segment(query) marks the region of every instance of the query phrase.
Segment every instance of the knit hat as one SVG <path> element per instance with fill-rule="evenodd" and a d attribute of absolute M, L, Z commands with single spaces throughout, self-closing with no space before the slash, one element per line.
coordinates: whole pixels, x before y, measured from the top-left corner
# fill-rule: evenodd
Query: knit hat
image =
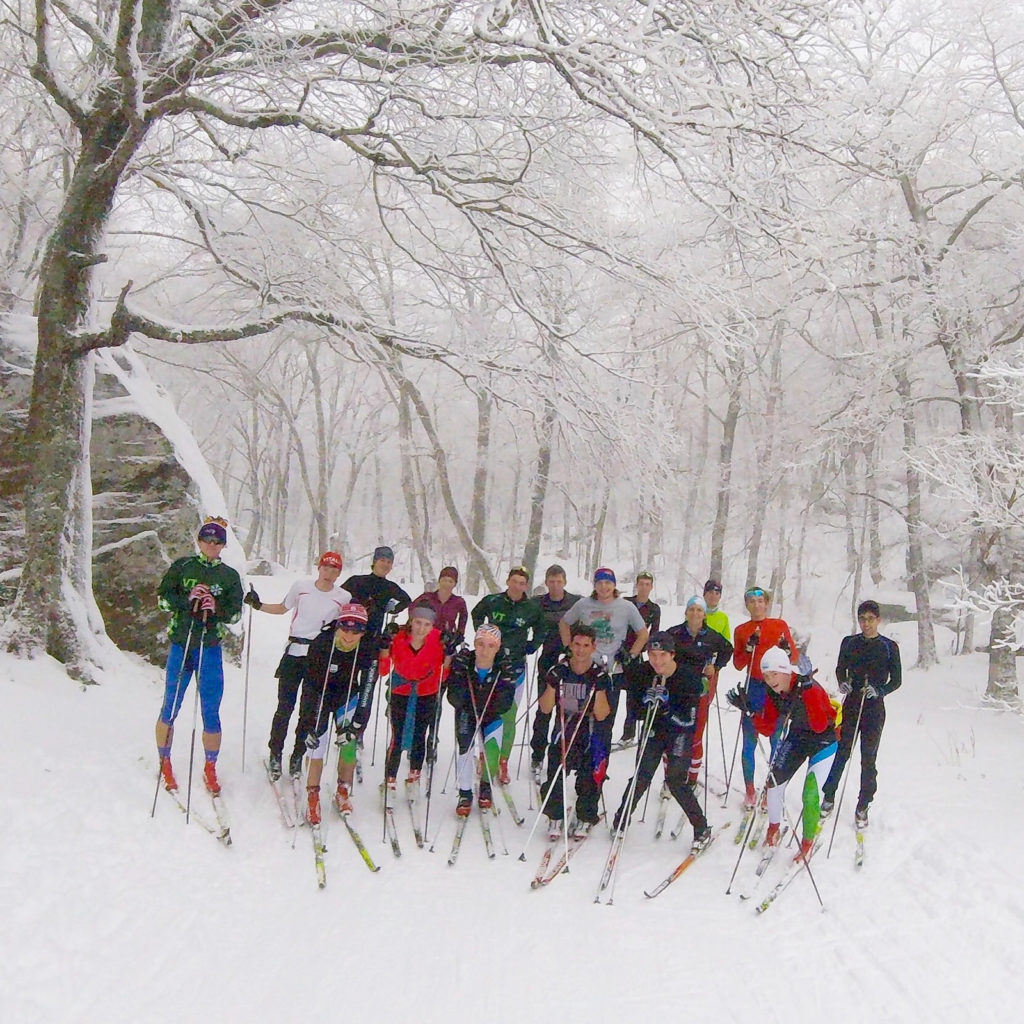
<path fill-rule="evenodd" d="M 556 564 L 549 565 L 545 572 L 545 578 L 549 578 L 553 576 L 559 576 L 566 577 L 566 572 L 563 566 Z"/>
<path fill-rule="evenodd" d="M 339 553 L 332 551 L 327 551 L 322 554 L 318 563 L 318 567 L 330 567 L 341 570 L 343 566 L 342 557 Z"/>
<path fill-rule="evenodd" d="M 687 600 L 685 607 L 687 611 L 691 607 L 699 607 L 703 612 L 707 613 L 707 604 L 703 597 L 694 595 Z"/>
<path fill-rule="evenodd" d="M 767 650 L 761 659 L 760 666 L 762 676 L 768 672 L 784 672 L 793 673 L 793 667 L 791 663 L 789 654 L 778 647 L 772 647 Z"/>
<path fill-rule="evenodd" d="M 453 566 L 446 566 L 439 572 L 439 578 L 448 577 L 458 582 L 459 578 L 458 570 Z"/>
<path fill-rule="evenodd" d="M 410 621 L 414 618 L 421 618 L 433 623 L 436 618 L 436 611 L 427 604 L 419 604 L 410 608 L 408 617 Z"/>
<path fill-rule="evenodd" d="M 490 639 L 495 640 L 500 643 L 501 639 L 501 632 L 498 626 L 491 623 L 485 623 L 476 629 L 475 639 Z"/>
<path fill-rule="evenodd" d="M 366 609 L 363 605 L 356 603 L 348 603 L 342 606 L 338 619 L 338 625 L 344 628 L 353 627 L 353 631 L 365 631 L 368 623 L 368 614 Z"/>
<path fill-rule="evenodd" d="M 227 521 L 220 517 L 208 517 L 204 522 L 198 533 L 198 540 L 203 541 L 216 543 L 222 545 L 226 545 L 227 541 Z"/>
<path fill-rule="evenodd" d="M 605 567 L 600 567 L 594 571 L 593 579 L 595 583 L 599 581 L 608 581 L 614 584 L 617 582 L 615 574 L 612 569 Z"/>

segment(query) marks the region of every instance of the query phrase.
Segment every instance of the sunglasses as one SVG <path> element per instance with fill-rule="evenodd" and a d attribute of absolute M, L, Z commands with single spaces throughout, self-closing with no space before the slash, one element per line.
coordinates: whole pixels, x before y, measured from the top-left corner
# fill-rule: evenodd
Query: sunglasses
<path fill-rule="evenodd" d="M 216 546 L 225 546 L 225 542 L 215 535 L 206 534 L 200 533 L 198 539 L 205 543 L 210 543 Z"/>
<path fill-rule="evenodd" d="M 722 591 L 722 587 L 718 586 L 705 587 L 704 593 L 714 592 L 721 593 Z"/>
<path fill-rule="evenodd" d="M 757 597 L 767 597 L 767 593 L 763 588 L 755 587 L 747 590 L 744 594 L 744 598 Z"/>
<path fill-rule="evenodd" d="M 346 632 L 361 633 L 366 632 L 366 624 L 360 621 L 347 620 L 339 621 L 338 628 Z"/>

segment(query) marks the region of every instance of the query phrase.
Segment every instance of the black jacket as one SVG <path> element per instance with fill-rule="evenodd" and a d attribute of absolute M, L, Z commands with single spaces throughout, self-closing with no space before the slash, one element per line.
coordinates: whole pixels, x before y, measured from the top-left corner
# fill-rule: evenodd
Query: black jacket
<path fill-rule="evenodd" d="M 465 649 L 456 654 L 452 660 L 447 685 L 447 700 L 457 711 L 464 710 L 468 711 L 483 724 L 489 723 L 507 711 L 513 704 L 518 673 L 512 664 L 499 657 L 482 681 L 478 677 L 475 661 L 475 650 Z"/>

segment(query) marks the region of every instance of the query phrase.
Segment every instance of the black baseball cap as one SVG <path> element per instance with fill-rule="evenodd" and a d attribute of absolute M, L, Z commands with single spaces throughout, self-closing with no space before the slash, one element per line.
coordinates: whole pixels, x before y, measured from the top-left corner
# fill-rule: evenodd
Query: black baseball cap
<path fill-rule="evenodd" d="M 674 655 L 676 652 L 676 641 L 672 634 L 666 631 L 658 631 L 653 634 L 648 641 L 647 648 L 650 651 L 662 651 L 670 653 Z"/>

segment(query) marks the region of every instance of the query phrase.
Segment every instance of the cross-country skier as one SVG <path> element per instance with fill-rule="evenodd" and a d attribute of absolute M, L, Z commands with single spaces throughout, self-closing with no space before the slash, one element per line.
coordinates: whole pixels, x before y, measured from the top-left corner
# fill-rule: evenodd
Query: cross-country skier
<path fill-rule="evenodd" d="M 720 604 L 723 590 L 722 583 L 714 578 L 710 578 L 704 583 L 703 596 L 707 609 L 705 621 L 707 626 L 720 634 L 732 645 L 732 631 L 727 614 L 721 609 Z"/>
<path fill-rule="evenodd" d="M 368 626 L 360 647 L 357 671 L 360 676 L 361 700 L 372 705 L 378 673 L 378 656 L 383 643 L 382 635 L 386 616 L 396 615 L 409 606 L 411 598 L 398 584 L 387 578 L 394 565 L 394 552 L 390 547 L 381 545 L 374 549 L 370 573 L 351 576 L 342 583 L 342 587 L 352 595 L 352 600 L 365 606 L 368 616 Z"/>
<path fill-rule="evenodd" d="M 761 670 L 768 692 L 762 708 L 752 716 L 752 723 L 761 734 L 771 737 L 788 718 L 788 726 L 780 733 L 773 757 L 773 767 L 767 783 L 767 806 L 769 825 L 763 844 L 773 846 L 780 842 L 786 786 L 805 761 L 809 764 L 802 791 L 802 838 L 798 857 L 805 857 L 812 847 L 819 828 L 822 787 L 836 755 L 835 714 L 826 692 L 810 675 L 796 675 L 789 653 L 778 647 L 771 647 L 760 659 Z M 741 691 L 732 690 L 729 699 L 746 714 L 750 709 Z"/>
<path fill-rule="evenodd" d="M 452 659 L 446 698 L 455 710 L 455 728 L 458 753 L 456 760 L 456 781 L 459 792 L 456 814 L 468 816 L 472 807 L 475 739 L 478 731 L 484 743 L 486 762 L 479 788 L 479 805 L 483 810 L 492 807 L 492 794 L 489 779 L 497 777 L 497 753 L 501 748 L 502 717 L 513 704 L 519 671 L 512 663 L 499 657 L 503 642 L 501 631 L 496 625 L 486 623 L 477 628 L 472 649 L 461 650 Z"/>
<path fill-rule="evenodd" d="M 839 781 L 850 755 L 859 719 L 861 770 L 860 786 L 855 813 L 856 825 L 861 828 L 867 825 L 868 808 L 877 790 L 876 759 L 885 718 L 885 696 L 898 688 L 903 680 L 898 643 L 879 633 L 881 622 L 879 605 L 872 599 L 858 605 L 857 614 L 861 632 L 844 638 L 841 643 L 835 677 L 844 696 L 838 753 L 829 776 L 824 785 L 822 809 L 825 813 L 831 811 Z"/>
<path fill-rule="evenodd" d="M 734 648 L 733 659 L 734 667 L 741 671 L 750 668 L 745 697 L 751 712 L 759 712 L 764 705 L 766 689 L 760 668 L 761 657 L 768 650 L 778 645 L 789 651 L 795 664 L 797 649 L 788 625 L 784 620 L 768 617 L 771 598 L 765 589 L 754 586 L 745 591 L 744 600 L 750 619 L 735 628 L 733 643 Z M 741 763 L 745 787 L 745 806 L 752 807 L 756 799 L 754 780 L 757 733 L 748 715 L 742 718 L 743 737 Z"/>
<path fill-rule="evenodd" d="M 435 716 L 438 696 L 447 659 L 440 632 L 435 626 L 436 615 L 430 606 L 413 604 L 410 609 L 408 623 L 400 629 L 390 642 L 391 672 L 389 694 L 389 719 L 391 726 L 391 735 L 385 761 L 385 784 L 393 793 L 403 750 L 409 751 L 409 772 L 407 783 L 415 785 L 419 780 L 425 755 L 427 731 Z M 394 807 L 394 801 L 389 798 L 388 805 Z"/>
<path fill-rule="evenodd" d="M 340 814 L 352 812 L 351 797 L 356 758 L 356 743 L 368 721 L 370 705 L 359 702 L 358 652 L 367 627 L 368 617 L 366 609 L 358 603 L 348 603 L 341 608 L 335 626 L 325 630 L 310 644 L 307 681 L 302 690 L 300 721 L 311 723 L 304 743 L 309 752 L 307 775 L 308 817 L 313 825 L 320 821 L 320 788 L 324 759 L 329 748 L 331 716 L 335 716 L 340 743 L 335 801 Z"/>
<path fill-rule="evenodd" d="M 612 687 L 609 696 L 611 714 L 600 727 L 609 749 L 622 684 L 622 668 L 639 661 L 649 636 L 649 632 L 640 613 L 633 604 L 621 597 L 616 587 L 616 576 L 610 568 L 600 567 L 594 572 L 594 588 L 591 595 L 580 600 L 563 617 L 558 626 L 564 645 L 568 646 L 570 638 L 569 629 L 572 624 L 581 623 L 593 626 L 597 636 L 595 659 L 599 662 L 603 659 L 612 680 Z M 635 632 L 634 643 L 628 648 L 624 646 L 629 628 Z"/>
<path fill-rule="evenodd" d="M 274 615 L 292 612 L 287 644 L 275 674 L 278 680 L 278 702 L 271 726 L 269 741 L 269 772 L 273 782 L 281 777 L 283 749 L 290 718 L 306 675 L 309 645 L 326 626 L 337 619 L 341 608 L 351 600 L 351 594 L 335 585 L 343 565 L 341 554 L 328 550 L 319 558 L 317 579 L 295 581 L 281 603 L 262 602 L 254 588 L 250 587 L 243 600 L 255 610 Z M 289 760 L 289 774 L 297 779 L 301 774 L 303 758 L 306 752 L 305 739 L 311 725 L 300 717 L 296 725 L 294 748 Z"/>
<path fill-rule="evenodd" d="M 661 607 L 650 598 L 654 583 L 654 576 L 650 571 L 644 570 L 637 574 L 635 582 L 635 594 L 625 598 L 637 608 L 650 634 L 657 632 L 661 629 Z M 635 729 L 638 710 L 634 703 L 635 689 L 632 685 L 632 677 L 639 668 L 640 660 L 628 660 L 624 667 L 623 674 L 626 691 L 626 714 L 620 744 L 627 745 L 635 740 Z M 623 651 L 630 652 L 636 640 L 636 631 L 629 627 L 623 645 Z"/>
<path fill-rule="evenodd" d="M 458 569 L 452 566 L 447 566 L 441 569 L 436 590 L 426 591 L 416 598 L 413 604 L 418 605 L 424 604 L 432 608 L 435 613 L 434 627 L 457 644 L 463 641 L 469 618 L 468 610 L 464 598 L 453 593 L 459 579 Z"/>
<path fill-rule="evenodd" d="M 594 664 L 593 657 L 596 645 L 596 635 L 592 627 L 576 624 L 571 629 L 569 659 L 558 663 L 543 677 L 544 688 L 539 698 L 539 711 L 554 718 L 553 734 L 548 745 L 545 731 L 535 730 L 531 746 L 534 760 L 541 760 L 547 747 L 548 761 L 547 780 L 542 789 L 542 805 L 551 825 L 549 836 L 559 835 L 565 814 L 561 768 L 563 763 L 566 781 L 570 772 L 576 772 L 575 838 L 584 838 L 599 819 L 598 804 L 607 764 L 607 753 L 591 723 L 605 720 L 610 712 L 608 700 L 609 678 L 604 669 Z"/>
<path fill-rule="evenodd" d="M 687 782 L 698 702 L 704 691 L 704 676 L 690 665 L 677 662 L 675 638 L 663 630 L 654 635 L 647 646 L 648 662 L 638 674 L 635 685 L 641 690 L 640 701 L 643 715 L 654 714 L 646 743 L 642 734 L 639 741 L 643 750 L 636 768 L 636 781 L 629 807 L 627 802 L 633 782 L 628 783 L 614 821 L 615 831 L 623 826 L 648 788 L 662 757 L 666 760 L 665 777 L 669 790 L 683 809 L 694 831 L 693 852 L 699 852 L 710 843 L 712 834 L 696 796 Z"/>
<path fill-rule="evenodd" d="M 539 595 L 537 600 L 545 619 L 545 634 L 535 668 L 538 685 L 538 698 L 543 688 L 543 681 L 548 671 L 554 666 L 565 649 L 557 626 L 564 613 L 581 599 L 581 595 L 566 591 L 567 578 L 565 570 L 560 564 L 551 564 L 545 572 L 545 584 L 546 592 Z M 534 737 L 541 731 L 547 737 L 550 727 L 550 716 L 537 710 L 534 720 Z M 531 761 L 531 773 L 536 784 L 540 786 L 543 767 L 543 751 L 546 747 L 546 743 L 542 745 L 540 757 Z"/>
<path fill-rule="evenodd" d="M 224 685 L 221 641 L 227 626 L 239 620 L 242 608 L 242 584 L 238 573 L 222 561 L 220 556 L 227 541 L 227 521 L 219 517 L 209 517 L 199 530 L 197 540 L 199 553 L 176 559 L 166 571 L 159 586 L 159 607 L 172 613 L 169 631 L 171 644 L 166 666 L 164 698 L 155 728 L 155 736 L 164 784 L 169 791 L 177 788 L 170 759 L 174 723 L 192 676 L 196 674 L 203 725 L 202 741 L 205 755 L 204 782 L 212 795 L 220 792 L 216 763 L 221 744 L 220 708 Z"/>
<path fill-rule="evenodd" d="M 516 671 L 516 685 L 513 703 L 504 713 L 501 743 L 496 781 L 505 786 L 509 783 L 508 761 L 514 742 L 517 709 L 522 699 L 526 678 L 526 658 L 540 647 L 545 633 L 545 619 L 537 601 L 526 594 L 529 581 L 528 571 L 522 566 L 515 566 L 509 572 L 505 591 L 484 596 L 474 607 L 471 614 L 474 627 L 478 628 L 486 622 L 497 625 L 501 633 L 504 659 Z"/>
<path fill-rule="evenodd" d="M 706 690 L 700 700 L 698 707 L 688 779 L 688 783 L 693 787 L 697 784 L 703 761 L 703 738 L 706 726 L 709 706 L 715 695 L 719 670 L 728 664 L 733 652 L 732 644 L 706 624 L 706 606 L 703 597 L 691 596 L 685 605 L 685 622 L 672 627 L 668 631 L 676 640 L 676 662 L 690 667 L 693 672 L 701 674 L 705 679 Z"/>

